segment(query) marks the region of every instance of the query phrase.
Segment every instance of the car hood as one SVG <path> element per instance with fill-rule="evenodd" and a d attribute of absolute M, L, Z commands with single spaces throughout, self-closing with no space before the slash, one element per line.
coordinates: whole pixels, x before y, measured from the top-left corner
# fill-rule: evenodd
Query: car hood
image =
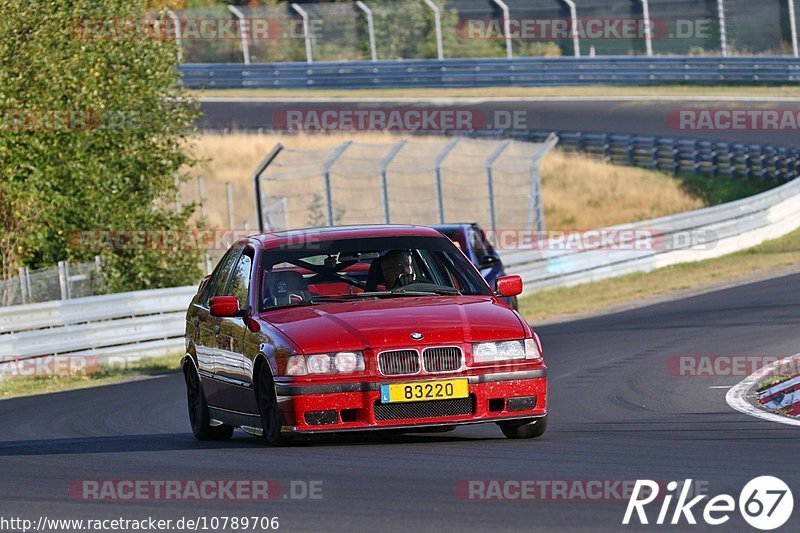
<path fill-rule="evenodd" d="M 439 297 L 413 297 L 334 303 L 273 310 L 262 313 L 261 318 L 290 338 L 305 353 L 319 353 L 347 350 L 372 349 L 390 347 L 516 339 L 524 338 L 526 330 L 515 312 L 487 296 L 443 296 Z M 425 337 L 420 340 L 411 340 L 411 333 L 421 333 Z"/>

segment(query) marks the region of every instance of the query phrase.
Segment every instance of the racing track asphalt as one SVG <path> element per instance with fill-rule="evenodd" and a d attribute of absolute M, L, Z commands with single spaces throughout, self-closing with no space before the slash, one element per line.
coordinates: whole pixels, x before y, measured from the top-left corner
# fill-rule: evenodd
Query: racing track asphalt
<path fill-rule="evenodd" d="M 201 100 L 202 116 L 195 124 L 202 130 L 272 130 L 276 113 L 289 110 L 306 110 L 353 109 L 363 110 L 373 109 L 446 108 L 479 111 L 475 116 L 485 117 L 488 127 L 492 127 L 496 111 L 521 113 L 521 119 L 528 130 L 604 132 L 650 136 L 678 137 L 727 142 L 774 144 L 780 146 L 795 146 L 798 139 L 797 130 L 748 131 L 744 130 L 711 131 L 678 129 L 667 118 L 677 110 L 739 109 L 750 110 L 764 109 L 793 110 L 796 117 L 800 109 L 800 99 L 770 99 L 748 98 L 723 99 L 691 98 L 627 98 L 558 98 L 500 99 L 460 98 L 435 100 L 425 99 L 329 99 L 296 99 L 286 100 L 259 98 L 206 98 Z"/>
<path fill-rule="evenodd" d="M 452 433 L 334 438 L 296 448 L 268 448 L 238 430 L 231 442 L 198 444 L 191 435 L 186 413 L 183 382 L 178 375 L 85 390 L 0 401 L 0 516 L 67 518 L 127 518 L 232 515 L 278 516 L 283 531 L 442 531 L 619 530 L 626 502 L 550 501 L 482 502 L 458 500 L 453 490 L 460 479 L 602 480 L 682 480 L 686 478 L 705 481 L 711 494 L 728 493 L 736 498 L 747 480 L 762 475 L 776 475 L 791 485 L 797 500 L 800 495 L 799 431 L 794 427 L 763 421 L 732 410 L 724 401 L 727 388 L 743 377 L 679 377 L 668 374 L 665 362 L 671 355 L 790 354 L 800 352 L 800 273 L 615 314 L 539 327 L 550 372 L 550 426 L 543 439 L 507 441 L 494 425 L 462 427 Z M 71 482 L 83 479 L 246 479 L 323 480 L 322 500 L 259 502 L 97 502 L 73 500 L 67 493 Z M 736 512 L 723 530 L 742 530 L 745 524 Z M 791 525 L 800 514 L 796 508 Z"/>

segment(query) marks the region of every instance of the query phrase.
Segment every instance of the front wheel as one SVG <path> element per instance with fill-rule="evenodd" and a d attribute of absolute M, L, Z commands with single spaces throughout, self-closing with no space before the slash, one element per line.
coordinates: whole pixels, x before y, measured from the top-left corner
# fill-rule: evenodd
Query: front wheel
<path fill-rule="evenodd" d="M 187 388 L 187 395 L 189 416 L 193 434 L 197 440 L 203 441 L 214 440 L 228 440 L 232 435 L 234 430 L 233 426 L 227 425 L 211 426 L 207 401 L 206 401 L 198 375 L 195 369 L 190 365 L 185 371 L 185 377 Z"/>
<path fill-rule="evenodd" d="M 533 419 L 517 421 L 501 422 L 497 423 L 505 436 L 510 439 L 522 439 L 535 438 L 539 437 L 545 433 L 547 425 L 547 414 L 545 416 Z"/>
<path fill-rule="evenodd" d="M 287 440 L 281 431 L 280 413 L 273 379 L 268 365 L 264 363 L 261 368 L 256 389 L 256 398 L 259 409 L 263 432 L 261 438 L 266 444 L 277 445 L 287 442 Z"/>

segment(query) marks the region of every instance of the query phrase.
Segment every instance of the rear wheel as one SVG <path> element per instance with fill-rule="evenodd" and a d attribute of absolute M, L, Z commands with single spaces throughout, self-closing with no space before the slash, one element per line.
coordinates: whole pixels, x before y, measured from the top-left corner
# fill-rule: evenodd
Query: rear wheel
<path fill-rule="evenodd" d="M 256 389 L 256 398 L 259 409 L 263 432 L 261 440 L 269 444 L 274 445 L 282 444 L 288 441 L 281 431 L 280 413 L 275 391 L 274 382 L 268 364 L 262 364 L 259 373 L 259 377 Z"/>
<path fill-rule="evenodd" d="M 505 436 L 510 439 L 518 439 L 537 438 L 544 434 L 547 426 L 547 415 L 537 418 L 518 421 L 500 422 L 497 423 Z"/>
<path fill-rule="evenodd" d="M 234 430 L 233 426 L 227 425 L 211 426 L 208 407 L 197 372 L 191 364 L 185 369 L 185 377 L 187 388 L 187 396 L 189 416 L 192 429 L 194 435 L 199 441 L 216 440 L 228 440 L 232 435 Z"/>

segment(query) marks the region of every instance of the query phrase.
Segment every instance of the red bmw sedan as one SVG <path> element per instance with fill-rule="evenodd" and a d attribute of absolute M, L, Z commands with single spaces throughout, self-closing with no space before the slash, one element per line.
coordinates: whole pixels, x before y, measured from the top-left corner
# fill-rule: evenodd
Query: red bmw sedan
<path fill-rule="evenodd" d="M 491 289 L 472 264 L 449 239 L 430 227 L 384 225 L 322 228 L 259 235 L 238 241 L 225 254 L 210 276 L 204 278 L 186 316 L 186 352 L 183 363 L 192 433 L 200 440 L 229 438 L 236 426 L 273 444 L 296 434 L 389 429 L 450 429 L 458 425 L 495 422 L 508 438 L 529 438 L 541 436 L 547 427 L 547 382 L 540 341 L 520 315 L 501 300 L 521 293 L 523 284 L 518 276 L 501 277 Z"/>

